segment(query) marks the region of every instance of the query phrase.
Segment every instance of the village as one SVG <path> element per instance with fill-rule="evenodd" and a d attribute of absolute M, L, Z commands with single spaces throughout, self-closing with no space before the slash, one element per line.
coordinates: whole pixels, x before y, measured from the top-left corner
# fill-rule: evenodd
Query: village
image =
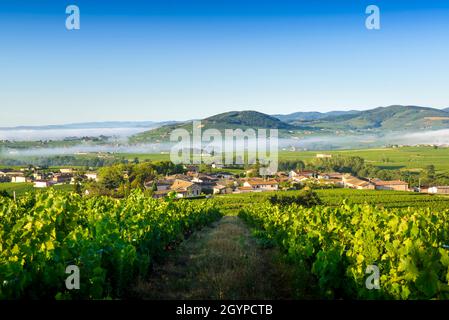
<path fill-rule="evenodd" d="M 64 168 L 53 171 L 43 170 L 42 168 L 35 166 L 30 166 L 26 168 L 20 168 L 19 170 L 9 169 L 0 169 L 0 183 L 5 183 L 9 182 L 14 183 L 33 183 L 34 188 L 41 189 L 50 187 L 55 185 L 70 184 L 75 184 L 78 171 L 72 168 Z M 88 172 L 81 175 L 81 179 L 88 180 L 98 181 L 97 173 L 94 171 Z"/>
<path fill-rule="evenodd" d="M 365 190 L 387 190 L 417 192 L 433 194 L 449 194 L 449 186 L 437 186 L 417 188 L 409 186 L 407 182 L 399 180 L 386 181 L 375 178 L 357 177 L 347 173 L 333 172 L 321 172 L 314 170 L 296 170 L 278 171 L 275 175 L 262 177 L 258 176 L 255 169 L 246 170 L 239 174 L 227 171 L 223 165 L 213 164 L 205 172 L 204 168 L 197 165 L 185 165 L 183 173 L 168 175 L 162 175 L 144 182 L 144 188 L 149 191 L 153 198 L 166 198 L 170 193 L 179 198 L 191 198 L 215 195 L 261 192 L 285 190 L 297 190 L 307 186 L 314 188 L 341 188 Z M 42 189 L 60 185 L 73 185 L 91 182 L 99 182 L 100 178 L 98 172 L 94 170 L 81 171 L 71 168 L 62 168 L 55 170 L 44 170 L 39 167 L 30 166 L 22 169 L 0 169 L 0 183 L 32 183 L 35 189 Z M 316 158 L 325 158 L 327 155 L 317 153 Z M 89 195 L 90 190 L 86 189 L 84 194 Z M 123 172 L 124 177 L 127 178 L 127 172 Z"/>

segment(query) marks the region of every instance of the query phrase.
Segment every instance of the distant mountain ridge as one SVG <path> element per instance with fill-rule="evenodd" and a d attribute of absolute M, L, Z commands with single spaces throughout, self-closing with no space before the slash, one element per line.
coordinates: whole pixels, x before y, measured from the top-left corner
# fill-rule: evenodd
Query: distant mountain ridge
<path fill-rule="evenodd" d="M 417 130 L 422 129 L 429 130 L 449 128 L 449 116 L 448 112 L 438 109 L 415 106 L 409 106 L 393 105 L 395 106 L 379 107 L 374 109 L 363 111 L 353 114 L 348 114 L 332 117 L 325 118 L 314 124 L 315 127 L 320 128 L 347 130 L 381 130 L 396 131 Z"/>
<path fill-rule="evenodd" d="M 0 130 L 50 130 L 73 129 L 90 129 L 113 128 L 145 128 L 150 129 L 159 126 L 176 123 L 176 121 L 155 122 L 153 121 L 109 121 L 107 122 L 96 122 L 76 123 L 57 125 L 30 126 L 3 127 L 0 127 Z"/>
<path fill-rule="evenodd" d="M 336 111 L 324 113 L 316 112 L 299 112 L 286 115 L 276 115 L 272 116 L 256 111 L 233 111 L 215 115 L 201 120 L 202 130 L 212 128 L 220 130 L 240 128 L 244 130 L 250 128 L 279 129 L 281 137 L 299 137 L 314 134 L 323 134 L 362 133 L 380 133 L 406 131 L 449 129 L 449 112 L 439 109 L 415 106 L 392 105 L 394 106 L 383 107 L 362 111 Z M 156 141 L 160 142 L 168 141 L 171 131 L 182 128 L 192 132 L 192 121 L 187 122 L 167 125 L 135 135 L 130 140 L 134 143 Z"/>

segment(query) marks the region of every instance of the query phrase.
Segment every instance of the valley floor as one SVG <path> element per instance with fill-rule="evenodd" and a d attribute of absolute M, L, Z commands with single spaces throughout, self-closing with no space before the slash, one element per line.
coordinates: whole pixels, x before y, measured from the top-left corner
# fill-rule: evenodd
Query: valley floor
<path fill-rule="evenodd" d="M 170 253 L 160 264 L 156 264 L 150 278 L 139 282 L 135 290 L 139 298 L 146 299 L 180 299 L 184 300 L 197 299 L 291 299 L 298 294 L 292 291 L 293 268 L 281 260 L 278 251 L 274 248 L 265 248 L 252 236 L 250 231 L 240 218 L 233 216 L 225 216 L 218 222 L 195 233 L 175 250 Z"/>

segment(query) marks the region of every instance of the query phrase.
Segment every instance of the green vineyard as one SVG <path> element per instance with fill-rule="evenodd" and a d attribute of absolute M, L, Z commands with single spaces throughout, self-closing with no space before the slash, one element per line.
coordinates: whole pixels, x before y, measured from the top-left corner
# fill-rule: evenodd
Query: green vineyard
<path fill-rule="evenodd" d="M 360 190 L 337 188 L 333 189 L 314 190 L 321 200 L 323 205 L 330 206 L 339 206 L 345 201 L 354 204 L 368 204 L 388 208 L 425 208 L 430 207 L 436 210 L 444 210 L 449 209 L 449 197 L 445 197 L 420 193 L 398 191 L 380 190 Z M 291 196 L 300 195 L 302 191 L 279 191 L 275 192 L 268 192 L 252 193 L 234 194 L 216 197 L 215 200 L 218 206 L 227 213 L 238 211 L 243 207 L 252 207 L 254 204 L 263 202 L 276 195 L 285 196 Z"/>
<path fill-rule="evenodd" d="M 255 228 L 260 237 L 279 246 L 286 256 L 300 271 L 302 278 L 306 272 L 316 284 L 321 298 L 398 299 L 449 299 L 449 210 L 442 210 L 431 208 L 394 208 L 387 209 L 366 204 L 362 205 L 344 203 L 338 206 L 316 206 L 309 208 L 295 205 L 287 206 L 279 206 L 266 203 L 241 210 L 239 215 L 251 226 Z M 368 266 L 376 266 L 379 270 L 380 290 L 372 290 L 366 284 Z"/>
<path fill-rule="evenodd" d="M 0 197 L 0 299 L 15 299 L 19 298 L 38 299 L 97 299 L 126 297 L 131 283 L 146 276 L 154 260 L 184 238 L 184 236 L 220 218 L 220 211 L 209 202 L 159 201 L 144 196 L 142 192 L 136 190 L 126 199 L 120 200 L 104 197 L 87 199 L 75 194 L 65 194 L 54 191 L 26 195 L 16 202 L 6 197 Z M 80 289 L 68 291 L 65 284 L 66 268 L 70 265 L 78 266 L 80 271 Z"/>
<path fill-rule="evenodd" d="M 293 280 L 288 282 L 298 294 L 291 294 L 295 298 L 362 299 L 449 299 L 449 198 L 407 192 L 328 189 L 224 195 L 206 199 L 178 200 L 172 199 L 160 200 L 152 199 L 137 189 L 124 199 L 107 197 L 83 197 L 79 195 L 55 190 L 27 193 L 16 200 L 0 196 L 0 299 L 128 299 L 134 297 L 138 282 L 154 276 L 153 266 L 162 261 L 191 234 L 219 220 L 221 228 L 237 228 L 230 223 L 219 219 L 224 215 L 238 215 L 252 229 L 258 243 L 279 250 L 281 258 L 294 272 Z M 211 242 L 216 248 L 210 250 L 204 258 L 203 272 L 212 272 L 207 266 L 219 258 L 206 258 L 212 256 L 227 260 L 229 253 L 223 243 Z M 66 285 L 68 266 L 78 266 L 80 274 L 80 290 L 69 290 Z M 368 288 L 366 282 L 372 265 L 379 269 L 379 289 Z M 240 243 L 240 238 L 225 232 L 219 241 Z M 304 293 L 304 288 L 310 288 L 313 292 Z M 194 286 L 197 280 L 188 278 Z M 272 269 L 274 275 L 280 270 Z"/>

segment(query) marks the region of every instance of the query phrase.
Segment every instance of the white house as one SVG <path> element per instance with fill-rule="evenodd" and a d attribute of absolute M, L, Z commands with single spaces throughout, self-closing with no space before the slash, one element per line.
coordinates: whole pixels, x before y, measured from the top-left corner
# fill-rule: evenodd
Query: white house
<path fill-rule="evenodd" d="M 218 184 L 213 187 L 213 193 L 216 194 L 227 194 L 232 193 L 232 188 L 227 187 L 223 185 Z"/>
<path fill-rule="evenodd" d="M 449 186 L 436 186 L 428 189 L 428 193 L 437 194 L 449 194 Z"/>
<path fill-rule="evenodd" d="M 11 182 L 14 183 L 25 183 L 26 181 L 26 177 L 24 176 L 12 176 L 11 178 Z"/>
<path fill-rule="evenodd" d="M 278 190 L 279 186 L 279 185 L 278 181 L 274 180 L 266 180 L 258 178 L 254 178 L 252 179 L 248 179 L 248 180 L 244 182 L 243 186 L 246 187 L 250 187 L 254 190 L 270 191 L 274 191 Z"/>
<path fill-rule="evenodd" d="M 330 154 L 316 154 L 316 158 L 332 158 L 332 155 Z"/>
<path fill-rule="evenodd" d="M 71 168 L 63 168 L 59 170 L 61 174 L 62 173 L 67 174 L 71 174 L 75 171 Z"/>
<path fill-rule="evenodd" d="M 85 175 L 88 180 L 92 180 L 96 181 L 100 180 L 98 178 L 98 176 L 96 172 L 89 172 L 91 173 L 86 173 Z"/>
<path fill-rule="evenodd" d="M 35 181 L 34 184 L 34 188 L 46 188 L 51 186 L 52 184 L 51 182 L 47 181 Z"/>
<path fill-rule="evenodd" d="M 307 171 L 291 170 L 289 173 L 289 178 L 292 179 L 296 178 L 297 177 L 304 177 L 309 178 L 314 177 L 315 173 L 314 171 Z"/>

